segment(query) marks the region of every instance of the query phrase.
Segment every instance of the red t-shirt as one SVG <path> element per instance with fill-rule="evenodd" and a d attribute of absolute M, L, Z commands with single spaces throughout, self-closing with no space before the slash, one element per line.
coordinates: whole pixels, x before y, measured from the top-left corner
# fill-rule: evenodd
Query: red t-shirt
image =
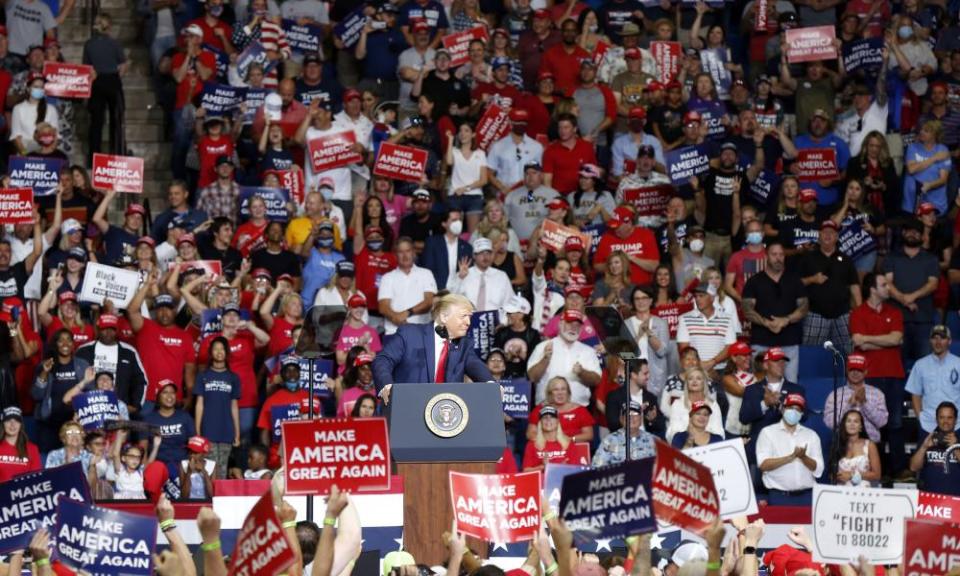
<path fill-rule="evenodd" d="M 229 368 L 238 375 L 241 383 L 241 397 L 239 401 L 239 408 L 256 408 L 259 404 L 258 391 L 256 375 L 254 371 L 254 363 L 256 355 L 256 341 L 252 333 L 248 331 L 241 331 L 230 341 Z M 220 333 L 215 333 L 206 337 L 201 343 L 197 359 L 197 364 L 206 365 L 209 358 L 209 344 L 215 337 L 224 335 Z"/>
<path fill-rule="evenodd" d="M 158 384 L 161 380 L 170 379 L 177 383 L 177 400 L 183 399 L 183 365 L 194 363 L 196 356 L 193 346 L 194 341 L 187 331 L 175 325 L 165 327 L 146 317 L 142 328 L 136 335 L 135 345 L 140 354 L 148 381 L 146 393 L 146 400 L 154 402 L 159 391 Z"/>
<path fill-rule="evenodd" d="M 124 343 L 134 345 L 136 340 L 136 336 L 128 320 L 125 315 L 119 315 L 118 317 L 117 336 L 118 340 Z"/>
<path fill-rule="evenodd" d="M 34 404 L 30 391 L 36 374 L 36 369 L 42 359 L 42 341 L 30 322 L 25 321 L 20 324 L 22 332 L 26 341 L 36 343 L 38 352 L 23 361 L 16 364 L 14 373 L 19 407 L 27 414 L 33 414 Z"/>
<path fill-rule="evenodd" d="M 903 332 L 904 328 L 901 310 L 887 303 L 882 303 L 879 313 L 864 302 L 850 313 L 850 333 L 872 336 L 885 335 L 895 331 Z M 869 376 L 875 378 L 903 378 L 905 374 L 899 347 L 889 347 L 873 350 L 854 349 L 865 356 L 869 367 Z"/>
<path fill-rule="evenodd" d="M 270 220 L 266 220 L 262 225 L 257 225 L 251 221 L 247 221 L 238 227 L 232 241 L 233 246 L 239 251 L 244 258 L 248 257 L 252 251 L 265 246 L 265 241 L 263 235 Z"/>
<path fill-rule="evenodd" d="M 175 107 L 178 111 L 185 106 L 190 100 L 201 92 L 204 83 L 197 73 L 195 66 L 191 66 L 187 73 L 179 83 L 177 88 Z M 214 54 L 208 51 L 202 51 L 197 55 L 197 60 L 203 67 L 216 72 L 217 64 L 216 58 Z M 172 69 L 177 70 L 183 63 L 186 58 L 186 53 L 179 52 L 174 55 L 172 62 Z"/>
<path fill-rule="evenodd" d="M 594 424 L 594 419 L 586 408 L 577 405 L 574 409 L 562 412 L 558 414 L 562 431 L 571 438 L 575 435 L 580 433 L 584 427 L 592 427 Z M 543 406 L 542 404 L 536 406 L 529 416 L 529 424 L 536 425 L 540 419 L 540 412 Z"/>
<path fill-rule="evenodd" d="M 220 29 L 223 33 L 224 37 L 228 39 L 232 37 L 232 29 L 229 25 L 219 19 L 212 25 L 208 24 L 205 17 L 202 16 L 191 21 L 187 24 L 197 24 L 203 31 L 203 43 L 208 45 L 222 52 L 225 52 L 225 46 L 220 37 L 214 31 Z"/>
<path fill-rule="evenodd" d="M 356 271 L 355 282 L 357 290 L 363 293 L 367 300 L 369 310 L 378 310 L 378 290 L 382 276 L 397 267 L 396 256 L 390 252 L 385 252 L 381 255 L 374 254 L 365 247 L 355 257 L 355 267 Z"/>
<path fill-rule="evenodd" d="M 27 442 L 27 454 L 26 458 L 21 458 L 17 451 L 16 446 L 6 441 L 0 440 L 0 483 L 5 482 L 16 476 L 29 472 L 41 470 L 42 468 L 39 451 L 36 445 L 31 442 Z"/>
<path fill-rule="evenodd" d="M 281 387 L 268 397 L 265 401 L 258 417 L 257 423 L 257 427 L 271 432 L 270 452 L 268 462 L 268 466 L 275 469 L 281 465 L 279 451 L 279 443 L 273 441 L 272 430 L 271 407 L 293 404 L 299 404 L 303 405 L 310 400 L 307 390 L 299 390 L 296 392 L 290 392 L 285 388 Z"/>
<path fill-rule="evenodd" d="M 757 252 L 753 252 L 746 248 L 733 253 L 727 265 L 726 272 L 735 274 L 734 286 L 738 293 L 742 293 L 746 281 L 755 274 L 763 270 L 765 265 L 766 257 L 766 253 L 764 249 Z"/>
<path fill-rule="evenodd" d="M 552 142 L 545 149 L 543 156 L 543 173 L 552 175 L 551 187 L 563 194 L 569 194 L 576 191 L 579 181 L 579 170 L 581 165 L 589 163 L 596 165 L 597 161 L 593 145 L 582 138 L 576 138 L 574 147 L 570 149 L 559 141 Z"/>
<path fill-rule="evenodd" d="M 235 146 L 233 140 L 227 136 L 221 135 L 215 139 L 206 134 L 196 143 L 200 164 L 197 189 L 201 189 L 216 181 L 217 177 L 216 170 L 216 161 L 219 156 L 226 156 L 230 157 L 234 154 Z"/>
<path fill-rule="evenodd" d="M 537 450 L 535 442 L 529 441 L 526 445 L 522 465 L 525 470 L 532 467 L 541 466 L 544 458 L 553 463 L 573 463 L 568 453 L 569 449 L 575 445 L 571 442 L 566 450 L 558 441 L 546 441 L 545 445 L 543 450 Z"/>
<path fill-rule="evenodd" d="M 562 42 L 551 47 L 544 52 L 541 62 L 540 72 L 551 72 L 554 76 L 554 82 L 556 90 L 561 93 L 567 93 L 579 83 L 580 64 L 583 59 L 587 59 L 592 56 L 579 45 L 575 46 L 573 52 L 568 54 Z"/>
<path fill-rule="evenodd" d="M 521 93 L 514 85 L 506 84 L 501 87 L 497 87 L 494 83 L 480 83 L 472 90 L 471 97 L 473 100 L 482 101 L 485 95 L 489 94 L 493 97 L 492 100 L 496 100 L 495 96 L 504 99 L 509 98 L 512 106 L 518 106 L 521 100 Z"/>
<path fill-rule="evenodd" d="M 270 342 L 268 345 L 267 357 L 272 357 L 281 353 L 293 344 L 292 331 L 295 325 L 286 320 L 284 316 L 275 316 L 273 325 L 269 332 L 270 336 Z"/>
<path fill-rule="evenodd" d="M 541 101 L 537 95 L 530 93 L 524 93 L 522 96 L 522 107 L 528 111 L 529 117 L 526 134 L 531 138 L 536 139 L 540 136 L 546 137 L 548 132 L 551 119 L 550 114 L 545 104 Z"/>
<path fill-rule="evenodd" d="M 74 341 L 74 348 L 75 350 L 81 346 L 95 340 L 95 334 L 92 324 L 86 323 L 81 326 L 74 325 L 73 327 L 69 328 L 73 335 Z M 46 329 L 48 342 L 52 342 L 57 332 L 65 327 L 59 317 L 54 316 L 50 324 Z"/>
<path fill-rule="evenodd" d="M 619 249 L 629 255 L 640 259 L 660 261 L 659 249 L 653 232 L 645 227 L 636 226 L 630 235 L 626 238 L 621 238 L 612 231 L 604 232 L 594 257 L 594 262 L 605 262 L 610 254 Z M 631 283 L 635 285 L 650 284 L 654 275 L 631 262 Z"/>

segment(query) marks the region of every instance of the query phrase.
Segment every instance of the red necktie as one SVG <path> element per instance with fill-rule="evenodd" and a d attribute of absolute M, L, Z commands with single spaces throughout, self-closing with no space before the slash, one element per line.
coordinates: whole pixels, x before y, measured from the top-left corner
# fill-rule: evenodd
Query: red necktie
<path fill-rule="evenodd" d="M 435 376 L 435 383 L 445 383 L 445 371 L 449 345 L 449 340 L 444 339 L 442 350 L 441 350 Z"/>

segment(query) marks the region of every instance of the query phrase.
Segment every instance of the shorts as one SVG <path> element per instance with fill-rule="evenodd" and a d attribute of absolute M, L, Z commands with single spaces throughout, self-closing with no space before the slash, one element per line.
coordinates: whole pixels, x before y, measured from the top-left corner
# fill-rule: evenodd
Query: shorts
<path fill-rule="evenodd" d="M 484 203 L 483 195 L 451 195 L 447 196 L 446 204 L 449 210 L 458 210 L 465 214 L 482 214 Z"/>

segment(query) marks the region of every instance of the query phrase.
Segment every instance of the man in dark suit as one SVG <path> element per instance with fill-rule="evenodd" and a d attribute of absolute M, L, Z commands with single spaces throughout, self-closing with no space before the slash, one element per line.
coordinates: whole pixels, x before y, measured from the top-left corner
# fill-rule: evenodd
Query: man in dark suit
<path fill-rule="evenodd" d="M 805 397 L 805 391 L 800 385 L 786 380 L 784 376 L 788 358 L 781 348 L 773 347 L 764 352 L 765 378 L 747 387 L 744 392 L 739 416 L 742 424 L 751 426 L 750 441 L 745 448 L 751 464 L 755 462 L 756 455 L 755 448 L 757 438 L 764 427 L 777 423 L 781 418 L 781 406 L 787 395 L 796 394 Z"/>
<path fill-rule="evenodd" d="M 460 238 L 463 225 L 463 214 L 458 210 L 449 210 L 443 222 L 444 234 L 427 237 L 424 248 L 420 255 L 419 266 L 429 269 L 433 274 L 438 290 L 444 290 L 452 274 L 456 274 L 459 262 L 465 258 L 469 260 L 473 253 L 471 245 Z M 451 261 L 451 256 L 455 253 L 455 258 Z M 453 248 L 456 244 L 455 252 Z"/>
<path fill-rule="evenodd" d="M 439 299 L 433 310 L 433 322 L 426 324 L 406 324 L 400 327 L 394 335 L 386 340 L 383 348 L 377 355 L 373 363 L 374 380 L 379 396 L 389 404 L 390 391 L 393 383 L 428 383 L 463 382 L 466 375 L 474 382 L 493 381 L 492 376 L 485 364 L 476 354 L 471 337 L 467 335 L 474 310 L 471 302 L 462 295 L 449 294 Z"/>

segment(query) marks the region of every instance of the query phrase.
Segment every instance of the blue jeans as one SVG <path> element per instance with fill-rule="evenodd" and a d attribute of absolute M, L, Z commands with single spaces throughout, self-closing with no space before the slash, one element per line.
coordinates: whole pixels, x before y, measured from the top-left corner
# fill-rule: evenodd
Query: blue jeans
<path fill-rule="evenodd" d="M 151 61 L 154 71 L 156 69 L 160 60 L 166 51 L 175 46 L 177 39 L 175 35 L 170 36 L 156 37 L 150 45 Z"/>
<path fill-rule="evenodd" d="M 933 322 L 904 322 L 904 337 L 901 352 L 904 365 L 905 368 L 909 367 L 917 360 L 931 353 L 929 340 Z"/>
<path fill-rule="evenodd" d="M 239 408 L 240 438 L 242 444 L 249 445 L 252 438 L 252 433 L 255 427 L 259 412 L 258 408 Z"/>
<path fill-rule="evenodd" d="M 174 124 L 174 137 L 172 159 L 172 165 L 171 167 L 174 178 L 182 180 L 187 180 L 186 163 L 187 155 L 193 141 L 194 126 L 193 122 L 194 116 L 192 106 L 188 105 L 183 108 L 175 111 L 173 116 Z"/>
<path fill-rule="evenodd" d="M 889 444 L 889 452 L 888 461 L 884 469 L 892 476 L 897 474 L 906 467 L 905 441 L 902 424 L 903 403 L 906 395 L 904 380 L 897 378 L 868 378 L 867 383 L 876 387 L 883 392 L 888 413 L 888 423 L 881 431 L 881 441 Z M 886 457 L 885 451 L 880 449 L 881 457 Z"/>

